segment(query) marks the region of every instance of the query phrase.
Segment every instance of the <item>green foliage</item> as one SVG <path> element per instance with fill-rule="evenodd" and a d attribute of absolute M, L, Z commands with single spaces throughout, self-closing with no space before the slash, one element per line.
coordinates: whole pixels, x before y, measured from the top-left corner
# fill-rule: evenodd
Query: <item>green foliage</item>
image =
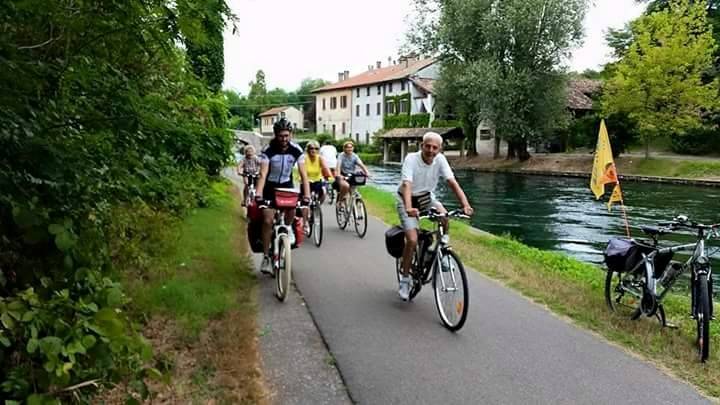
<path fill-rule="evenodd" d="M 462 123 L 460 121 L 456 120 L 451 120 L 437 119 L 432 122 L 431 126 L 435 128 L 445 128 L 458 127 L 462 127 Z"/>
<path fill-rule="evenodd" d="M 572 119 L 571 123 L 566 131 L 559 133 L 564 137 L 566 146 L 570 149 L 580 147 L 594 148 L 596 146 L 600 123 L 602 117 L 597 114 L 589 114 L 581 117 Z M 625 152 L 627 149 L 636 139 L 635 135 L 636 131 L 634 123 L 624 114 L 614 114 L 605 118 L 606 126 L 608 131 L 613 154 L 616 157 Z"/>
<path fill-rule="evenodd" d="M 419 128 L 428 127 L 430 116 L 428 113 L 410 114 L 388 115 L 384 116 L 384 129 L 403 128 Z"/>
<path fill-rule="evenodd" d="M 634 40 L 623 59 L 616 65 L 614 76 L 606 83 L 602 99 L 603 110 L 606 114 L 623 113 L 636 123 L 640 135 L 647 145 L 652 139 L 669 134 L 682 136 L 705 125 L 702 116 L 717 109 L 718 83 L 716 79 L 706 80 L 705 74 L 712 69 L 716 47 L 703 4 L 690 4 L 688 0 L 672 0 L 668 9 L 645 16 L 634 22 L 632 26 Z"/>
<path fill-rule="evenodd" d="M 228 112 L 224 99 L 209 93 L 206 85 L 193 74 L 185 52 L 177 43 L 201 43 L 203 34 L 211 43 L 213 37 L 203 32 L 206 13 L 218 12 L 194 1 L 50 2 L 29 0 L 8 3 L 0 14 L 0 121 L 0 276 L 0 295 L 2 299 L 0 357 L 6 366 L 0 372 L 2 398 L 25 401 L 31 393 L 46 394 L 96 377 L 105 383 L 140 372 L 146 349 L 136 329 L 122 312 L 126 301 L 121 288 L 107 277 L 117 264 L 142 265 L 147 246 L 157 239 L 156 230 L 193 207 L 207 203 L 208 176 L 217 175 L 230 156 L 231 135 L 226 129 Z"/>
<path fill-rule="evenodd" d="M 716 128 L 700 128 L 702 129 L 690 130 L 685 136 L 671 135 L 671 148 L 673 152 L 681 154 L 703 155 L 705 154 L 718 153 L 720 150 L 720 137 Z"/>
<path fill-rule="evenodd" d="M 190 65 L 196 75 L 204 81 L 211 92 L 220 92 L 224 78 L 224 68 L 223 31 L 225 27 L 224 16 L 231 16 L 230 10 L 224 0 L 215 0 L 206 2 L 206 7 L 198 7 L 193 3 L 182 1 L 178 3 L 180 13 L 201 13 L 197 20 L 201 27 L 196 37 L 186 37 L 185 44 Z"/>
<path fill-rule="evenodd" d="M 358 155 L 363 162 L 363 163 L 367 165 L 370 164 L 381 164 L 382 162 L 382 154 L 380 153 L 358 153 Z"/>
<path fill-rule="evenodd" d="M 443 1 L 416 0 L 421 12 L 421 23 L 412 38 L 422 50 L 439 52 L 445 59 L 437 89 L 439 104 L 452 107 L 469 135 L 470 146 L 475 144 L 475 127 L 483 121 L 493 123 L 497 134 L 509 142 L 510 158 L 516 152 L 521 159 L 527 158 L 527 143 L 546 137 L 567 123 L 565 111 L 565 78 L 559 68 L 565 55 L 582 38 L 582 24 L 588 5 L 586 0 L 556 2 L 517 0 L 502 1 L 484 0 L 473 1 L 455 0 Z M 436 21 L 427 15 L 440 15 Z"/>

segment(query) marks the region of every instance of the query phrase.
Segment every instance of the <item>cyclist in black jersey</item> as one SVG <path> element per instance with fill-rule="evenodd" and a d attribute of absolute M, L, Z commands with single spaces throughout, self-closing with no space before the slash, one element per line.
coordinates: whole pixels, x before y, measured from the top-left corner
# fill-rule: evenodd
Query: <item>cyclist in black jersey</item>
<path fill-rule="evenodd" d="M 302 205 L 307 206 L 309 202 L 310 191 L 303 156 L 303 150 L 296 144 L 290 141 L 293 129 L 292 125 L 286 118 L 282 118 L 273 125 L 274 137 L 260 155 L 261 162 L 260 175 L 256 185 L 256 198 L 260 204 L 264 201 L 275 201 L 275 188 L 293 188 L 292 173 L 293 167 L 297 164 L 301 180 L 301 189 L 303 193 Z M 269 207 L 263 210 L 263 225 L 262 232 L 263 250 L 265 255 L 261 267 L 261 272 L 270 273 L 270 260 L 268 253 L 270 246 L 275 209 Z M 291 224 L 296 210 L 292 209 L 285 212 L 286 223 Z"/>

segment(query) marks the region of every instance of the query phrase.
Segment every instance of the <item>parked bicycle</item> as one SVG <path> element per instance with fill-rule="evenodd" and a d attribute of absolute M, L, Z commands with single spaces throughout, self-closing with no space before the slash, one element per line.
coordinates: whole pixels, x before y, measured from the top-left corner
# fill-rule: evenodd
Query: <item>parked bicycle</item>
<path fill-rule="evenodd" d="M 651 238 L 652 242 L 646 243 L 630 239 L 611 239 L 605 253 L 605 260 L 608 267 L 605 285 L 605 298 L 610 310 L 618 312 L 625 308 L 629 309 L 631 319 L 637 319 L 642 315 L 649 317 L 656 316 L 663 326 L 668 326 L 662 302 L 682 273 L 690 270 L 691 315 L 696 321 L 696 341 L 700 362 L 706 362 L 710 351 L 710 322 L 713 317 L 712 284 L 712 271 L 705 241 L 720 237 L 720 224 L 706 225 L 691 221 L 685 216 L 678 216 L 672 222 L 660 223 L 658 227 L 642 226 L 641 230 Z M 697 240 L 693 243 L 662 248 L 658 246 L 658 237 L 680 229 L 692 230 Z M 671 260 L 674 254 L 681 251 L 692 252 L 690 258 L 683 263 Z"/>
<path fill-rule="evenodd" d="M 316 192 L 312 191 L 311 194 L 311 199 L 309 207 L 308 224 L 306 235 L 309 239 L 311 236 L 316 247 L 320 247 L 322 242 L 323 234 L 323 219 L 321 205 L 319 198 Z"/>
<path fill-rule="evenodd" d="M 463 265 L 457 254 L 452 250 L 447 237 L 440 222 L 442 218 L 451 218 L 470 219 L 460 210 L 456 210 L 443 214 L 439 213 L 436 209 L 432 208 L 420 214 L 419 219 L 428 219 L 434 223 L 434 230 L 418 229 L 418 243 L 411 264 L 411 272 L 412 283 L 409 297 L 410 301 L 419 293 L 423 285 L 433 282 L 433 288 L 436 305 L 442 324 L 451 331 L 456 331 L 462 328 L 466 320 L 469 306 L 469 294 L 467 276 Z M 386 247 L 391 256 L 396 257 L 396 275 L 399 282 L 402 272 L 402 254 L 404 247 L 404 230 L 399 226 L 395 226 L 386 232 Z"/>
<path fill-rule="evenodd" d="M 339 204 L 339 200 L 336 206 L 336 217 L 338 225 L 342 231 L 345 229 L 352 218 L 356 232 L 360 238 L 364 237 L 367 231 L 367 210 L 361 195 L 356 187 L 365 185 L 367 179 L 364 174 L 359 173 L 345 178 L 350 183 L 350 189 L 346 196 L 344 205 Z"/>
<path fill-rule="evenodd" d="M 290 289 L 292 268 L 292 259 L 291 250 L 293 246 L 290 239 L 302 235 L 302 230 L 298 231 L 298 224 L 287 224 L 285 221 L 285 212 L 289 209 L 296 210 L 298 206 L 299 193 L 292 189 L 279 188 L 275 190 L 275 200 L 270 202 L 266 201 L 260 208 L 265 208 L 271 206 L 276 209 L 274 218 L 270 249 L 272 262 L 273 274 L 276 281 L 276 297 L 281 301 L 285 300 Z M 296 231 L 295 232 L 291 238 L 292 231 Z"/>

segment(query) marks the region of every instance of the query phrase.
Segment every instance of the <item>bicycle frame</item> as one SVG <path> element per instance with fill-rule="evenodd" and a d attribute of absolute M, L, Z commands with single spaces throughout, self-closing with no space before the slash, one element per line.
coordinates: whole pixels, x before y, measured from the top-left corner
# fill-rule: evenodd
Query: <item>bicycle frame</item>
<path fill-rule="evenodd" d="M 271 239 L 271 245 L 273 265 L 274 269 L 279 267 L 279 241 L 280 235 L 284 232 L 287 236 L 291 232 L 293 232 L 292 225 L 285 223 L 285 210 L 275 208 L 275 214 L 273 224 L 273 231 Z"/>

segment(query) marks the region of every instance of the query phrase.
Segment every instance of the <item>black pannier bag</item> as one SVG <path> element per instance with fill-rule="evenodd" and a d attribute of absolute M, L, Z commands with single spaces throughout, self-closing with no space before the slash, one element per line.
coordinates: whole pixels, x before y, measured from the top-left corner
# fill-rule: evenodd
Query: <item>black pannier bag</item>
<path fill-rule="evenodd" d="M 248 241 L 250 245 L 251 249 L 253 253 L 263 253 L 262 232 L 262 221 L 252 221 L 247 223 L 247 231 Z"/>
<path fill-rule="evenodd" d="M 650 246 L 641 244 L 632 239 L 618 238 L 614 238 L 609 240 L 608 244 L 604 253 L 605 262 L 609 270 L 616 272 L 628 272 L 634 269 L 641 262 L 643 253 L 648 254 L 654 249 Z M 665 266 L 668 264 L 665 261 Z"/>
<path fill-rule="evenodd" d="M 393 257 L 397 258 L 401 258 L 403 254 L 404 246 L 405 242 L 404 238 L 405 236 L 403 228 L 400 226 L 395 226 L 385 231 L 385 240 L 387 252 Z"/>

